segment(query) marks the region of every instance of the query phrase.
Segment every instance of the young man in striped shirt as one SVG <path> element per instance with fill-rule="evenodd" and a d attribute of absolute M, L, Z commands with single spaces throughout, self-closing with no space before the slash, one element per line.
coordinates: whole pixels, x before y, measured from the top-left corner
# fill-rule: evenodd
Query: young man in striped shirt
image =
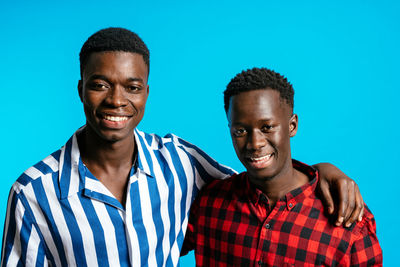
<path fill-rule="evenodd" d="M 293 112 L 293 88 L 286 78 L 275 72 L 264 68 L 255 68 L 242 72 L 232 79 L 224 93 L 226 111 L 233 143 L 237 155 L 247 171 L 222 181 L 215 181 L 202 190 L 192 206 L 186 237 L 182 253 L 195 248 L 196 266 L 375 266 L 382 266 L 382 252 L 378 242 L 374 217 L 366 207 L 364 218 L 348 228 L 336 227 L 332 224 L 320 197 L 316 192 L 317 183 L 320 178 L 316 169 L 291 158 L 290 138 L 296 135 L 298 124 L 298 117 Z"/>
<path fill-rule="evenodd" d="M 87 123 L 75 133 L 63 147 L 24 172 L 12 187 L 9 197 L 2 249 L 2 266 L 177 266 L 186 229 L 190 205 L 201 187 L 212 180 L 229 177 L 234 173 L 231 169 L 217 163 L 197 147 L 171 134 L 162 138 L 154 134 L 147 134 L 136 129 L 143 116 L 148 95 L 149 51 L 141 39 L 134 33 L 122 28 L 108 28 L 95 33 L 84 44 L 80 53 L 81 79 L 78 85 L 78 92 L 84 108 Z M 342 193 L 340 199 L 351 199 L 349 209 L 341 201 L 340 218 L 353 221 L 363 212 L 358 206 L 353 210 L 354 204 L 363 202 L 354 183 L 331 165 L 321 165 L 324 172 Z M 324 191 L 328 192 L 326 179 Z"/>

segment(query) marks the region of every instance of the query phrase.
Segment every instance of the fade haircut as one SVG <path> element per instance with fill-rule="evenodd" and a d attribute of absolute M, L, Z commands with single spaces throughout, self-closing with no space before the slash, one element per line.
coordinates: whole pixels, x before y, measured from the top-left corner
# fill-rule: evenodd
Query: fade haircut
<path fill-rule="evenodd" d="M 251 90 L 270 89 L 275 90 L 279 92 L 281 100 L 284 100 L 291 108 L 293 111 L 294 103 L 294 92 L 293 88 L 291 84 L 285 77 L 278 73 L 272 70 L 265 68 L 254 68 L 243 71 L 235 76 L 229 83 L 226 88 L 224 92 L 224 107 L 227 114 L 228 111 L 231 97 L 236 95 L 242 92 L 253 91 Z"/>
<path fill-rule="evenodd" d="M 135 33 L 129 30 L 122 28 L 112 27 L 100 30 L 89 37 L 82 47 L 79 55 L 81 76 L 91 54 L 96 52 L 117 51 L 136 53 L 141 54 L 147 66 L 148 72 L 149 74 L 149 70 L 150 58 L 149 51 L 146 45 L 139 36 Z"/>

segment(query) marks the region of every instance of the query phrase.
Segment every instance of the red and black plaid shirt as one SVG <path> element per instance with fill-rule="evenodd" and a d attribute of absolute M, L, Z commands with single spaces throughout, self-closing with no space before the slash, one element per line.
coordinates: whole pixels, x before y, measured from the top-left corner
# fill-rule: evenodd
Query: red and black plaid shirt
<path fill-rule="evenodd" d="M 213 182 L 200 192 L 192 207 L 182 255 L 195 248 L 196 266 L 312 266 L 316 265 L 337 266 L 382 266 L 382 252 L 376 234 L 376 227 L 374 217 L 366 207 L 363 221 L 354 224 L 349 228 L 335 227 L 332 220 L 324 214 L 325 209 L 322 202 L 315 193 L 318 177 L 318 173 L 311 167 L 297 161 L 293 160 L 294 167 L 307 175 L 310 179 L 309 183 L 288 193 L 284 198 L 277 202 L 275 207 L 271 210 L 268 203 L 268 199 L 261 191 L 250 185 L 246 173 L 235 175 L 226 180 Z"/>

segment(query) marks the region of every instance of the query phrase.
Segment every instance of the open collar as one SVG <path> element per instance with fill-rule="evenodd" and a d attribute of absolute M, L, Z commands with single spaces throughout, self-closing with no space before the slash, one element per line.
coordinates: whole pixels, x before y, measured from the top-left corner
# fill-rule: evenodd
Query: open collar
<path fill-rule="evenodd" d="M 77 134 L 84 129 L 84 125 L 73 134 L 73 135 L 61 149 L 59 164 L 59 177 L 58 177 L 60 192 L 60 199 L 64 199 L 69 197 L 84 189 L 92 197 L 98 198 L 101 196 L 105 196 L 112 197 L 112 195 L 99 180 L 94 177 L 83 163 L 80 154 L 77 138 Z M 132 177 L 138 170 L 144 173 L 149 177 L 155 177 L 153 167 L 154 150 L 157 146 L 153 136 L 135 129 L 134 132 L 135 140 L 137 148 L 137 158 L 131 169 L 130 177 Z"/>
<path fill-rule="evenodd" d="M 303 173 L 309 178 L 309 182 L 300 187 L 293 190 L 289 192 L 282 198 L 279 200 L 284 202 L 288 210 L 293 209 L 297 204 L 302 202 L 311 195 L 315 191 L 316 187 L 319 177 L 318 171 L 314 168 L 308 165 L 294 159 L 292 159 L 292 163 L 294 168 Z M 244 192 L 246 192 L 250 202 L 254 205 L 258 205 L 261 203 L 266 203 L 268 200 L 267 196 L 260 190 L 254 186 L 250 184 L 247 174 L 244 179 L 245 184 L 243 188 L 245 188 Z"/>

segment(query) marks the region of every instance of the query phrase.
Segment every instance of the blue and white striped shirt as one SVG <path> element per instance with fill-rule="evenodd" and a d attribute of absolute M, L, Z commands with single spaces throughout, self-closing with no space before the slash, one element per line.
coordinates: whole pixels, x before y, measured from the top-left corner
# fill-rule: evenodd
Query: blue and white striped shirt
<path fill-rule="evenodd" d="M 135 129 L 135 138 L 138 150 L 137 160 L 131 170 L 127 193 L 126 208 L 121 204 L 99 180 L 94 177 L 82 162 L 75 133 L 63 147 L 24 172 L 13 185 L 9 196 L 3 240 L 2 257 L 2 266 L 177 266 L 186 229 L 190 205 L 202 185 L 214 178 L 224 178 L 232 174 L 233 170 L 219 164 L 195 146 L 171 134 L 162 138 L 153 134 L 147 134 Z"/>

